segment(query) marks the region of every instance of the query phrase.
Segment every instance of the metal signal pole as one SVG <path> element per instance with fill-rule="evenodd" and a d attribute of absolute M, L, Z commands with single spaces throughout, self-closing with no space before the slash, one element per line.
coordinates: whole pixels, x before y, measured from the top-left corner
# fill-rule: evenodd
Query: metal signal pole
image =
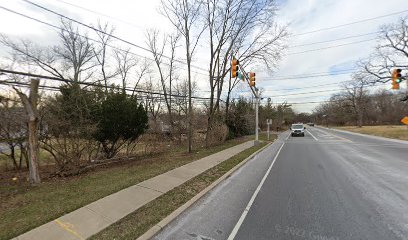
<path fill-rule="evenodd" d="M 255 138 L 254 145 L 258 145 L 259 143 L 259 113 L 258 115 L 259 109 L 259 99 L 258 88 L 256 88 L 255 91 L 256 92 L 255 97 L 255 113 L 256 117 L 255 126 Z"/>
<path fill-rule="evenodd" d="M 260 100 L 259 95 L 259 91 L 257 87 L 255 87 L 255 73 L 253 73 L 247 74 L 244 69 L 240 64 L 238 60 L 232 54 L 231 69 L 231 77 L 234 78 L 238 77 L 238 70 L 241 70 L 243 78 L 248 84 L 252 92 L 255 97 L 255 116 L 256 114 L 255 123 L 255 139 L 254 144 L 255 146 L 259 144 L 259 115 L 258 117 L 259 110 L 259 106 Z"/>

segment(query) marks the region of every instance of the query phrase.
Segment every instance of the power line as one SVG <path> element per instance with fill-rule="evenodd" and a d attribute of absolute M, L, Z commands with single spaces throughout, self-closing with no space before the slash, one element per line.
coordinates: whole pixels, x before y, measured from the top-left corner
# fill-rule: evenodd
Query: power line
<path fill-rule="evenodd" d="M 66 83 L 72 83 L 82 85 L 98 87 L 102 86 L 99 84 L 84 82 L 78 82 L 71 80 L 62 78 L 47 76 L 35 74 L 24 72 L 15 71 L 3 69 L 0 69 L 0 72 L 24 76 L 40 78 L 45 79 L 58 81 Z M 133 92 L 142 93 L 147 94 L 164 96 L 165 94 L 161 92 L 150 91 L 137 89 L 125 88 L 125 90 Z M 185 95 L 171 94 L 167 94 L 167 96 L 174 97 L 187 98 L 189 97 Z M 210 100 L 212 98 L 203 97 L 191 96 L 192 99 Z M 106 88 L 113 89 L 117 89 L 117 88 L 110 86 Z"/>
<path fill-rule="evenodd" d="M 23 17 L 37 22 L 48 26 L 59 30 L 67 32 L 67 30 L 63 28 L 49 23 L 32 17 L 24 14 L 2 6 L 0 6 L 0 9 L 2 9 L 4 10 Z M 155 61 L 155 60 L 145 56 L 131 52 L 130 50 L 128 53 L 135 56 L 147 59 L 151 61 Z M 78 36 L 89 40 L 94 42 L 101 43 L 101 41 L 93 39 L 89 37 L 76 33 Z M 109 44 L 107 44 L 105 45 L 115 50 L 123 52 L 127 52 L 127 51 L 111 45 Z M 209 75 L 200 72 L 192 71 L 194 73 L 206 76 L 208 76 Z M 170 66 L 170 64 L 166 63 L 162 63 L 168 66 Z"/>
<path fill-rule="evenodd" d="M 80 9 L 99 15 L 105 17 L 121 22 L 126 24 L 140 29 L 144 27 L 142 27 L 134 24 L 128 21 L 99 12 L 74 4 L 61 0 L 54 0 L 61 3 Z M 342 40 L 347 39 L 354 38 L 371 35 L 380 33 L 382 32 L 378 31 L 376 32 L 372 32 L 364 34 L 354 35 L 340 38 L 323 41 L 318 42 L 314 42 L 305 44 L 289 46 L 289 48 L 292 48 L 306 46 L 324 43 Z"/>
<path fill-rule="evenodd" d="M 298 52 L 288 53 L 282 56 L 284 56 L 294 55 L 301 54 L 311 52 L 319 51 L 329 49 L 340 47 L 356 44 L 357 44 L 370 41 L 378 40 L 378 38 L 374 38 L 372 39 L 363 40 L 359 41 L 353 42 L 342 44 L 336 45 L 325 47 L 314 49 Z"/>
<path fill-rule="evenodd" d="M 260 77 L 260 79 L 268 81 L 288 80 L 300 79 L 309 78 L 323 77 L 328 76 L 344 75 L 347 74 L 355 73 L 355 71 L 353 72 L 345 72 L 333 73 L 314 75 L 302 75 L 290 77 L 272 78 L 264 78 Z"/>
<path fill-rule="evenodd" d="M 0 80 L 0 85 L 11 86 L 25 87 L 29 88 L 30 84 L 24 82 L 8 81 L 4 81 Z M 141 101 L 150 100 L 154 100 L 158 102 L 165 102 L 165 98 L 146 95 L 144 96 L 138 95 L 134 96 L 134 97 Z M 58 87 L 44 85 L 40 85 L 38 86 L 44 90 L 47 90 L 56 92 L 60 92 L 60 88 Z M 202 99 L 194 99 L 193 102 L 195 104 L 203 104 L 207 103 L 207 101 Z M 89 92 L 94 92 L 96 91 L 86 90 L 83 89 L 84 91 Z M 175 98 L 174 103 L 180 98 Z M 186 102 L 187 104 L 187 100 L 183 100 Z M 21 102 L 19 101 L 14 101 L 17 102 Z M 1 97 L 0 95 L 0 99 L 1 101 Z"/>
<path fill-rule="evenodd" d="M 287 75 L 278 75 L 273 77 L 275 77 L 279 78 L 280 77 L 294 77 L 308 75 L 313 75 L 326 74 L 328 71 L 324 71 L 322 72 L 316 72 L 306 73 L 302 73 Z M 344 69 L 334 70 L 330 71 L 331 72 L 333 73 L 344 72 L 357 70 L 360 68 L 355 67 L 353 68 Z"/>
<path fill-rule="evenodd" d="M 61 0 L 54 0 L 61 3 L 72 6 L 76 8 L 78 8 L 95 14 L 109 18 L 126 24 L 140 29 L 144 29 L 143 27 L 130 22 L 119 18 L 108 15 L 107 14 L 95 11 L 88 8 L 83 7 L 78 5 Z"/>
<path fill-rule="evenodd" d="M 30 84 L 23 82 L 10 81 L 6 81 L 0 80 L 0 85 L 11 86 L 25 87 L 30 88 Z M 165 98 L 146 95 L 144 96 L 139 95 L 136 97 L 142 101 L 147 100 L 154 100 L 160 102 L 165 102 Z M 39 87 L 43 90 L 47 90 L 55 92 L 60 92 L 61 89 L 58 87 L 43 85 L 39 85 Z M 194 99 L 193 102 L 195 103 L 199 103 L 203 104 L 207 102 L 206 100 L 200 99 Z M 84 90 L 84 91 L 89 92 L 96 92 L 94 91 L 88 90 Z M 172 101 L 176 101 L 175 102 L 180 98 L 174 98 L 176 99 Z M 187 104 L 187 100 L 183 100 L 186 102 Z M 1 101 L 1 97 L 0 95 L 0 99 Z"/>
<path fill-rule="evenodd" d="M 340 102 L 338 101 L 324 100 L 326 101 L 318 101 L 302 102 L 289 102 L 275 103 L 277 104 L 281 104 L 285 103 L 291 105 L 297 105 L 312 104 L 330 103 L 331 102 Z"/>
<path fill-rule="evenodd" d="M 106 32 L 94 27 L 87 24 L 81 22 L 70 17 L 64 15 L 55 11 L 28 0 L 20 0 L 43 10 L 51 13 L 60 17 L 76 23 L 80 25 L 98 32 L 122 42 L 140 49 L 148 52 L 153 53 L 150 49 L 141 46 L 137 44 L 131 42 L 122 38 Z M 197 66 L 192 65 L 190 66 L 203 71 L 207 71 L 208 70 Z M 171 58 L 163 54 L 159 54 L 159 55 L 168 59 L 172 59 Z M 178 60 L 174 60 L 180 63 L 185 65 L 186 63 L 182 61 Z"/>
<path fill-rule="evenodd" d="M 316 85 L 305 87 L 294 88 L 280 89 L 272 89 L 262 88 L 267 92 L 271 92 L 286 91 L 299 90 L 313 88 L 325 86 L 337 85 L 341 83 L 351 82 L 354 80 L 348 80 L 346 81 L 342 81 L 334 83 L 330 83 L 326 84 Z M 244 90 L 246 91 L 240 91 L 243 92 L 249 92 L 249 90 Z"/>
<path fill-rule="evenodd" d="M 296 105 L 313 104 L 327 103 L 334 102 L 340 102 L 344 100 L 324 100 L 322 101 L 316 101 L 300 102 L 285 102 L 287 101 L 281 102 L 271 102 L 274 104 L 279 104 L 277 105 L 285 104 L 292 105 Z M 241 98 L 234 98 L 234 100 L 238 100 Z M 264 97 L 263 100 L 266 100 Z"/>
<path fill-rule="evenodd" d="M 320 87 L 325 86 L 337 85 L 341 83 L 344 83 L 354 81 L 352 80 L 348 80 L 346 81 L 342 81 L 334 83 L 330 83 L 326 84 L 316 85 L 305 87 L 294 88 L 282 89 L 271 90 L 265 89 L 267 91 L 287 91 L 298 90 L 312 88 Z"/>
<path fill-rule="evenodd" d="M 346 26 L 357 24 L 364 22 L 370 21 L 378 19 L 400 14 L 408 12 L 408 8 L 407 10 L 399 11 L 400 12 L 395 12 L 388 14 L 370 18 L 360 20 L 343 24 L 330 27 L 323 28 L 307 32 L 300 33 L 292 35 L 293 36 L 299 36 L 314 33 L 323 31 L 330 30 L 337 28 L 340 28 Z"/>
<path fill-rule="evenodd" d="M 0 84 L 5 85 L 11 85 L 24 86 L 29 87 L 30 85 L 30 84 L 22 82 L 10 81 L 0 80 Z M 40 88 L 46 89 L 52 91 L 58 91 L 61 89 L 58 87 L 42 85 L 39 85 Z"/>
<path fill-rule="evenodd" d="M 301 95 L 317 93 L 329 92 L 340 91 L 345 90 L 342 88 L 336 88 L 338 89 L 333 89 L 323 90 L 307 92 L 295 93 L 290 94 L 276 95 L 268 96 L 271 97 L 277 97 L 292 96 Z M 380 84 L 376 85 L 366 86 L 366 88 L 370 88 L 375 87 L 388 85 L 388 83 L 383 83 L 385 84 Z"/>
<path fill-rule="evenodd" d="M 376 31 L 378 32 L 372 32 L 363 34 L 355 35 L 339 38 L 327 40 L 324 41 L 314 42 L 304 44 L 289 46 L 289 48 L 301 47 L 306 46 L 319 44 L 324 43 L 337 41 L 342 40 L 353 38 L 357 38 L 359 37 L 372 35 L 381 33 L 381 31 Z"/>

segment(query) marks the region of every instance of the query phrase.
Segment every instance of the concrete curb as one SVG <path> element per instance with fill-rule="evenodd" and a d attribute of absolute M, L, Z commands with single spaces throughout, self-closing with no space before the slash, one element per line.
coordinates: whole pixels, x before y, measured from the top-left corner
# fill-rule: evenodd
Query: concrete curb
<path fill-rule="evenodd" d="M 253 153 L 248 157 L 235 166 L 222 176 L 191 199 L 162 220 L 147 231 L 136 240 L 148 240 L 155 236 L 161 230 L 175 219 L 182 213 L 200 199 L 207 193 L 217 186 L 221 182 L 226 179 L 233 173 L 254 157 L 256 155 L 268 147 L 276 141 L 275 140 Z"/>
<path fill-rule="evenodd" d="M 353 132 L 351 131 L 344 130 L 332 128 L 323 127 L 319 127 L 317 128 L 321 128 L 329 130 L 333 130 L 333 131 L 345 133 L 353 135 L 366 137 L 378 140 L 382 140 L 391 142 L 404 144 L 408 144 L 408 141 L 398 139 L 394 139 L 385 137 L 378 136 L 366 134 Z"/>

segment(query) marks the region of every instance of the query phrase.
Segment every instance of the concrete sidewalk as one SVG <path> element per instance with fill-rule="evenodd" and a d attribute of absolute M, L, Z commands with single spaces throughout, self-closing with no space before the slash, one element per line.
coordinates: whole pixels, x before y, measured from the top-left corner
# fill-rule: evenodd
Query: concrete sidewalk
<path fill-rule="evenodd" d="M 195 161 L 172 170 L 105 197 L 34 229 L 15 238 L 15 240 L 71 240 L 86 239 L 95 234 L 158 197 L 198 175 L 241 152 L 253 146 L 253 141 L 249 141 Z"/>

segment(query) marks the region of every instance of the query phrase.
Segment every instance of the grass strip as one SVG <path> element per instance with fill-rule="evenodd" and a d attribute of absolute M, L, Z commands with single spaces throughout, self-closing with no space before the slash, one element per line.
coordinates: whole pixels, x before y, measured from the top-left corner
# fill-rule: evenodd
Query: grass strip
<path fill-rule="evenodd" d="M 93 240 L 132 239 L 136 239 L 175 210 L 184 204 L 208 186 L 256 151 L 265 146 L 268 143 L 261 143 L 260 145 L 252 147 L 236 155 L 203 173 L 170 191 L 149 203 L 92 237 Z"/>
<path fill-rule="evenodd" d="M 241 138 L 228 141 L 222 145 L 206 149 L 206 148 L 197 149 L 194 153 L 190 154 L 186 153 L 182 150 L 167 152 L 157 157 L 150 157 L 125 164 L 102 169 L 72 178 L 63 178 L 33 186 L 23 182 L 19 184 L 0 185 L 0 240 L 10 239 L 88 204 L 106 196 L 143 181 L 199 159 L 250 140 L 251 136 Z"/>
<path fill-rule="evenodd" d="M 403 140 L 408 140 L 408 128 L 407 126 L 399 125 L 382 125 L 380 126 L 364 126 L 360 128 L 355 126 L 337 127 L 335 128 L 342 130 L 371 135 L 383 137 L 396 139 Z"/>

